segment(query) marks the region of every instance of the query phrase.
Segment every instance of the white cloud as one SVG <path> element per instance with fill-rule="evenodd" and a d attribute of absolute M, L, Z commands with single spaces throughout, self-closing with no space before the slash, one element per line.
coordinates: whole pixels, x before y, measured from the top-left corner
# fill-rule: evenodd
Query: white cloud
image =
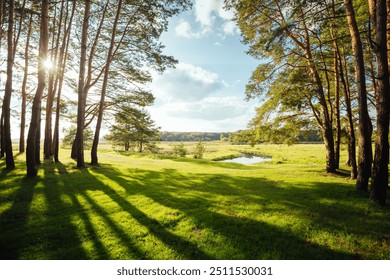
<path fill-rule="evenodd" d="M 165 101 L 165 103 L 179 101 L 199 101 L 212 94 L 223 87 L 222 81 L 221 83 L 217 74 L 200 67 L 185 63 L 179 63 L 175 69 L 170 69 L 162 75 L 156 77 L 152 87 L 153 92 L 161 100 L 157 99 L 158 104 Z"/>
<path fill-rule="evenodd" d="M 214 10 L 218 10 L 219 1 L 201 0 L 196 0 L 195 3 L 195 13 L 196 21 L 200 23 L 204 26 L 210 26 L 214 23 L 215 17 L 213 14 Z"/>
<path fill-rule="evenodd" d="M 222 27 L 223 29 L 223 33 L 226 35 L 233 35 L 237 33 L 238 33 L 238 29 L 236 23 L 232 21 L 227 21 L 229 22 L 225 22 Z"/>
<path fill-rule="evenodd" d="M 169 116 L 190 119 L 195 119 L 213 121 L 219 121 L 228 119 L 235 118 L 244 114 L 248 110 L 248 106 L 243 100 L 233 96 L 229 96 L 225 97 L 208 97 L 203 100 L 199 102 L 196 102 L 184 104 L 178 104 L 175 106 L 175 110 L 170 111 Z"/>
<path fill-rule="evenodd" d="M 180 22 L 175 29 L 177 35 L 188 39 L 192 38 L 196 38 L 198 39 L 206 36 L 212 33 L 215 28 L 216 28 L 225 35 L 234 35 L 238 30 L 237 26 L 233 20 L 234 12 L 230 10 L 226 11 L 224 8 L 224 0 L 195 0 L 194 7 L 195 21 L 200 24 L 199 31 L 195 31 L 188 21 L 182 20 Z"/>
<path fill-rule="evenodd" d="M 187 38 L 191 38 L 193 33 L 192 30 L 192 29 L 189 23 L 185 21 L 181 21 L 177 27 L 175 29 L 177 35 L 183 37 Z"/>
<path fill-rule="evenodd" d="M 175 31 L 178 36 L 190 39 L 191 38 L 201 38 L 207 35 L 212 31 L 210 27 L 208 26 L 204 26 L 200 31 L 196 32 L 193 31 L 191 26 L 187 21 L 183 20 L 181 20 L 177 27 L 176 25 Z"/>
<path fill-rule="evenodd" d="M 235 14 L 231 10 L 227 11 L 224 8 L 224 0 L 195 0 L 195 12 L 196 20 L 204 26 L 212 26 L 217 16 L 221 18 L 226 21 L 232 20 Z"/>
<path fill-rule="evenodd" d="M 151 89 L 156 98 L 156 102 L 150 109 L 152 117 L 161 129 L 167 131 L 233 131 L 245 128 L 245 126 L 252 117 L 255 106 L 249 102 L 245 102 L 242 95 L 237 93 L 241 91 L 233 88 L 234 80 L 230 86 L 225 80 L 221 79 L 218 74 L 202 67 L 186 63 L 179 63 L 175 69 L 170 69 L 162 75 L 156 76 L 152 85 Z"/>

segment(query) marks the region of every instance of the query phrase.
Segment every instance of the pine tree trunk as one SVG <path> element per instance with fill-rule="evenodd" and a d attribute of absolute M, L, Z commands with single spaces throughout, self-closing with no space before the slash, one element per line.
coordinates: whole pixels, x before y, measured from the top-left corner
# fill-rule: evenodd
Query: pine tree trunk
<path fill-rule="evenodd" d="M 387 46 L 388 52 L 390 51 L 390 0 L 388 0 L 386 1 L 387 11 Z M 388 59 L 389 77 L 389 84 L 390 82 L 390 58 L 389 52 L 388 54 Z"/>
<path fill-rule="evenodd" d="M 368 191 L 368 185 L 371 174 L 372 152 L 371 135 L 372 137 L 372 124 L 368 113 L 367 100 L 367 95 L 364 64 L 363 50 L 357 23 L 356 20 L 352 0 L 344 0 L 346 8 L 347 14 L 348 25 L 352 41 L 352 45 L 355 62 L 355 70 L 358 95 L 358 100 L 359 106 L 358 110 L 359 116 L 359 123 L 358 127 L 359 137 L 358 173 L 357 177 L 356 188 L 359 191 Z"/>
<path fill-rule="evenodd" d="M 54 161 L 59 163 L 59 133 L 60 121 L 61 103 L 61 99 L 64 77 L 64 75 L 68 53 L 70 38 L 70 32 L 73 22 L 73 18 L 75 10 L 76 4 L 75 0 L 73 2 L 70 17 L 68 24 L 66 24 L 69 13 L 68 1 L 66 10 L 67 10 L 65 22 L 64 27 L 64 39 L 63 39 L 59 57 L 59 72 L 58 76 L 59 81 L 56 104 L 56 110 L 54 130 L 53 141 L 53 145 Z"/>
<path fill-rule="evenodd" d="M 22 84 L 22 94 L 21 115 L 20 135 L 19 146 L 19 152 L 24 154 L 25 150 L 25 138 L 26 116 L 27 94 L 26 88 L 27 86 L 28 73 L 29 65 L 29 56 L 28 52 L 29 50 L 30 40 L 32 28 L 33 16 L 30 16 L 30 17 L 27 36 L 25 48 L 25 57 L 24 74 Z"/>
<path fill-rule="evenodd" d="M 52 128 L 52 121 L 53 107 L 55 99 L 59 77 L 61 70 L 59 66 L 56 71 L 50 71 L 48 87 L 48 93 L 46 105 L 46 117 L 45 126 L 44 149 L 44 159 L 51 159 L 54 154 L 54 145 L 53 147 L 54 140 L 54 136 Z M 58 20 L 54 15 L 53 19 L 53 25 L 57 30 L 57 37 L 55 38 L 55 32 L 53 32 L 52 41 L 51 61 L 55 67 L 63 62 L 58 61 L 58 51 L 60 47 L 61 30 L 62 28 L 64 17 L 64 11 L 65 3 L 61 1 L 61 6 L 59 18 Z M 56 21 L 59 21 L 57 27 L 56 25 Z M 62 36 L 66 38 L 65 34 Z"/>
<path fill-rule="evenodd" d="M 38 85 L 34 99 L 31 114 L 31 120 L 28 134 L 27 143 L 26 153 L 27 175 L 28 176 L 32 177 L 37 175 L 37 171 L 36 164 L 39 163 L 39 156 L 40 126 L 41 103 L 44 90 L 45 86 L 45 75 L 46 77 L 45 69 L 43 63 L 47 58 L 48 46 L 48 22 L 49 0 L 43 0 L 41 6 L 41 19 L 40 42 L 39 53 L 38 76 Z"/>
<path fill-rule="evenodd" d="M 323 134 L 326 150 L 326 172 L 329 173 L 336 173 L 336 165 L 335 158 L 334 145 L 333 132 L 331 126 L 328 125 L 330 124 L 326 124 L 326 126 L 323 130 Z"/>
<path fill-rule="evenodd" d="M 77 168 L 81 168 L 85 167 L 84 154 L 84 141 L 83 137 L 85 118 L 86 95 L 85 90 L 85 70 L 87 47 L 87 39 L 89 23 L 91 0 L 85 0 L 85 7 L 83 23 L 82 36 L 81 44 L 80 67 L 78 86 L 78 99 L 77 122 L 77 129 L 75 141 L 75 148 L 77 164 Z"/>
<path fill-rule="evenodd" d="M 117 11 L 113 26 L 111 33 L 111 38 L 109 50 L 107 56 L 106 66 L 104 75 L 102 88 L 101 93 L 101 97 L 99 105 L 98 117 L 94 136 L 93 143 L 91 151 L 91 164 L 96 165 L 98 164 L 98 160 L 97 151 L 99 142 L 101 126 L 102 125 L 104 108 L 105 98 L 108 85 L 108 80 L 112 58 L 113 50 L 114 49 L 117 26 L 120 15 L 122 4 L 122 0 L 119 0 L 117 6 Z"/>
<path fill-rule="evenodd" d="M 37 166 L 41 164 L 41 159 L 40 155 L 41 147 L 41 131 L 42 113 L 42 106 L 40 106 L 39 111 L 39 115 L 38 113 L 39 118 L 37 130 L 35 141 L 35 163 Z"/>
<path fill-rule="evenodd" d="M 324 91 L 322 84 L 321 79 L 317 70 L 312 61 L 312 57 L 308 57 L 308 62 L 309 68 L 314 79 L 316 91 L 318 95 L 319 100 L 322 110 L 322 121 L 321 125 L 326 151 L 326 173 L 336 173 L 337 169 L 336 159 L 335 154 L 335 147 L 333 135 L 333 130 L 331 117 L 330 117 Z M 310 55 L 310 51 L 308 51 L 308 55 Z"/>
<path fill-rule="evenodd" d="M 350 178 L 355 180 L 357 176 L 356 153 L 356 141 L 354 127 L 352 110 L 351 106 L 350 91 L 348 79 L 348 71 L 346 67 L 344 68 L 342 57 L 338 41 L 338 37 L 336 34 L 335 25 L 332 21 L 330 32 L 334 45 L 335 84 L 336 90 L 337 105 L 338 109 L 337 124 L 337 143 L 338 159 L 337 163 L 339 164 L 340 156 L 341 127 L 340 112 L 340 93 L 341 87 L 343 88 L 348 124 L 347 132 L 348 136 L 348 156 L 347 165 L 351 167 Z M 332 9 L 333 15 L 336 19 L 335 0 L 332 0 Z M 345 55 L 343 55 L 343 56 L 345 60 Z M 345 63 L 346 66 L 346 60 Z"/>
<path fill-rule="evenodd" d="M 0 158 L 3 158 L 5 155 L 5 144 L 4 127 L 4 116 L 3 109 L 1 110 L 0 127 Z"/>
<path fill-rule="evenodd" d="M 13 36 L 14 14 L 14 0 L 9 0 L 9 13 L 8 22 L 7 41 L 8 45 L 7 50 L 7 79 L 5 87 L 5 91 L 3 101 L 3 110 L 2 110 L 4 121 L 3 125 L 4 149 L 5 154 L 6 158 L 6 169 L 14 169 L 15 165 L 13 155 L 11 135 L 11 121 L 10 108 L 12 92 L 13 78 L 13 69 L 14 55 L 13 57 L 14 48 L 13 44 L 14 40 Z"/>
<path fill-rule="evenodd" d="M 0 158 L 3 158 L 5 155 L 5 150 L 4 152 L 5 146 L 5 141 L 4 143 L 5 138 L 4 131 L 4 116 L 3 105 L 1 108 L 0 127 Z M 2 45 L 3 31 L 4 20 L 5 10 L 5 2 L 4 0 L 0 0 L 0 46 Z"/>
<path fill-rule="evenodd" d="M 344 54 L 344 65 L 341 56 L 340 51 L 338 51 L 339 55 L 340 74 L 340 78 L 343 85 L 344 91 L 344 98 L 346 106 L 347 115 L 348 123 L 348 155 L 349 159 L 348 161 L 351 168 L 351 179 L 357 179 L 357 172 L 356 151 L 356 143 L 355 128 L 353 120 L 353 115 L 351 103 L 351 99 L 349 82 L 348 77 L 347 66 L 346 68 L 347 63 Z M 345 71 L 345 76 L 344 74 Z"/>
<path fill-rule="evenodd" d="M 376 56 L 377 64 L 377 79 L 376 110 L 377 114 L 376 131 L 375 154 L 372 171 L 372 185 L 371 200 L 381 205 L 385 205 L 386 201 L 386 194 L 388 186 L 389 143 L 388 141 L 389 129 L 389 109 L 390 103 L 388 59 L 387 54 L 387 42 L 386 37 L 387 17 L 386 0 L 370 0 L 371 4 L 374 8 L 373 12 L 377 15 L 370 17 L 374 19 L 373 25 L 375 30 L 375 47 L 374 51 Z"/>
<path fill-rule="evenodd" d="M 309 30 L 304 19 L 304 27 L 305 25 L 304 33 L 306 45 L 300 47 L 305 51 L 305 56 L 310 73 L 313 79 L 314 85 L 315 90 L 317 94 L 321 108 L 322 118 L 320 122 L 321 127 L 326 150 L 326 173 L 337 173 L 337 168 L 335 150 L 335 145 L 333 132 L 332 117 L 329 111 L 327 101 L 324 90 L 322 81 L 319 73 L 313 58 L 310 41 L 311 41 Z M 299 42 L 296 44 L 300 44 Z"/>
<path fill-rule="evenodd" d="M 335 151 L 335 157 L 336 169 L 339 169 L 340 159 L 340 155 L 341 133 L 341 128 L 340 107 L 340 83 L 339 74 L 338 55 L 337 50 L 335 47 L 334 54 L 334 72 L 335 94 L 335 106 L 334 111 L 335 109 L 336 125 L 336 130 Z"/>

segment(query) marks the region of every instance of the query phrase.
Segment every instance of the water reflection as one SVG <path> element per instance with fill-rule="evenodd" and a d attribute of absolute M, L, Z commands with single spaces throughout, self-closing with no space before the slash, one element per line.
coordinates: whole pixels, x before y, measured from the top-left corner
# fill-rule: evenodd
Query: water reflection
<path fill-rule="evenodd" d="M 252 164 L 270 161 L 273 159 L 270 157 L 261 156 L 248 154 L 243 154 L 241 155 L 243 156 L 232 159 L 223 160 L 223 162 L 227 162 L 243 164 Z"/>

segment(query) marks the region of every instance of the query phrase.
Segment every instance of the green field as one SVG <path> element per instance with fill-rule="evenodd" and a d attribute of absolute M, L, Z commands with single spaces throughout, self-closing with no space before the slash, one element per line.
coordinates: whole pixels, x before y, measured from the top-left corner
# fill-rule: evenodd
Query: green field
<path fill-rule="evenodd" d="M 29 179 L 25 177 L 24 155 L 16 156 L 17 168 L 11 172 L 4 170 L 4 162 L 0 161 L 0 259 L 390 259 L 390 212 L 388 208 L 382 208 L 370 202 L 367 195 L 354 192 L 354 181 L 349 180 L 347 167 L 338 175 L 329 175 L 324 172 L 325 151 L 322 145 L 262 145 L 252 148 L 248 146 L 233 146 L 219 142 L 206 143 L 206 152 L 203 160 L 194 160 L 191 154 L 196 143 L 186 144 L 189 154 L 183 159 L 170 154 L 174 144 L 162 143 L 159 155 L 126 153 L 114 151 L 108 146 L 100 152 L 100 166 L 77 170 L 73 160 L 68 159 L 69 151 L 63 149 L 60 164 L 45 162 L 41 165 L 38 179 Z M 273 157 L 272 162 L 250 165 L 218 162 L 213 160 L 238 155 L 244 151 Z"/>

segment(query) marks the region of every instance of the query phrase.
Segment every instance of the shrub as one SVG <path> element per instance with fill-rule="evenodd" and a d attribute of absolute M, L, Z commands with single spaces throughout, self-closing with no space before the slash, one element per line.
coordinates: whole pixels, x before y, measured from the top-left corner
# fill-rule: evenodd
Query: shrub
<path fill-rule="evenodd" d="M 174 153 L 176 156 L 185 157 L 187 153 L 187 150 L 184 144 L 182 143 L 178 145 L 175 145 L 173 149 Z"/>
<path fill-rule="evenodd" d="M 203 159 L 203 155 L 206 149 L 204 144 L 200 141 L 199 141 L 196 146 L 195 149 L 194 154 L 194 158 L 197 159 Z"/>
<path fill-rule="evenodd" d="M 145 145 L 145 151 L 148 151 L 153 154 L 158 154 L 160 152 L 161 148 L 159 148 L 155 142 L 150 142 Z"/>

